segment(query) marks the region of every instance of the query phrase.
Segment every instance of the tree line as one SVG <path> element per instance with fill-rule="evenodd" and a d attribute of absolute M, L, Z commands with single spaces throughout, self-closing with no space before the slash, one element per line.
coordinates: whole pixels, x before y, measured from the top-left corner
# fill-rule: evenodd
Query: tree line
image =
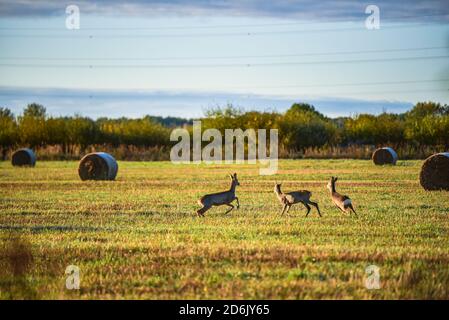
<path fill-rule="evenodd" d="M 431 102 L 418 103 L 409 111 L 401 114 L 383 113 L 379 115 L 361 114 L 351 117 L 329 118 L 320 113 L 311 104 L 297 103 L 293 104 L 285 113 L 252 111 L 244 112 L 229 106 L 223 109 L 209 110 L 203 120 L 203 128 L 219 128 L 222 132 L 227 128 L 255 128 L 278 129 L 281 147 L 287 150 L 301 150 L 312 147 L 359 145 L 389 145 L 396 146 L 407 145 L 437 146 L 447 149 L 449 145 L 449 106 Z"/>
<path fill-rule="evenodd" d="M 202 120 L 203 129 L 215 128 L 224 133 L 225 129 L 239 128 L 244 129 L 279 129 L 280 149 L 292 151 L 300 151 L 311 147 L 361 145 L 388 145 L 399 147 L 407 145 L 414 146 L 435 146 L 447 150 L 449 146 L 449 106 L 433 102 L 420 102 L 407 112 L 401 114 L 383 113 L 379 115 L 361 114 L 351 117 L 329 118 L 317 111 L 311 104 L 295 103 L 284 113 L 274 112 L 244 111 L 229 105 L 225 107 L 208 110 Z M 170 134 L 174 127 L 182 126 L 191 129 L 192 120 L 173 117 L 168 118 L 147 116 L 138 119 L 120 118 L 116 119 L 104 118 L 93 119 L 79 115 L 67 117 L 56 117 L 48 115 L 44 106 L 32 102 L 25 108 L 22 114 L 16 116 L 7 108 L 0 108 L 0 145 L 4 159 L 8 151 L 23 146 L 35 148 L 58 145 L 64 154 L 72 154 L 75 149 L 85 150 L 88 146 L 101 145 L 112 147 L 124 146 L 149 147 L 171 147 L 175 142 L 170 142 Z"/>

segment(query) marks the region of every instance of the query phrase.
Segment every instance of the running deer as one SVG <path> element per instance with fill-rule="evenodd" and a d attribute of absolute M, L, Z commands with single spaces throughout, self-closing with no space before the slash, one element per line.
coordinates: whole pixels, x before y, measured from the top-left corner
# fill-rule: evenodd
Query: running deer
<path fill-rule="evenodd" d="M 327 187 L 329 189 L 333 203 L 343 212 L 349 212 L 350 213 L 349 209 L 357 216 L 352 204 L 352 200 L 347 196 L 346 195 L 342 195 L 336 191 L 335 182 L 339 179 L 336 177 L 331 177 L 331 179 L 328 184 Z"/>
<path fill-rule="evenodd" d="M 320 217 L 322 217 L 317 203 L 310 200 L 311 192 L 306 190 L 294 191 L 296 192 L 283 193 L 281 190 L 281 184 L 276 183 L 275 186 L 274 191 L 276 194 L 283 207 L 281 214 L 284 214 L 285 210 L 287 210 L 287 215 L 291 206 L 297 203 L 302 203 L 307 209 L 306 218 L 309 214 L 311 209 L 310 205 L 314 206 L 317 210 Z"/>
<path fill-rule="evenodd" d="M 229 174 L 229 176 L 232 180 L 230 188 L 228 191 L 220 192 L 218 193 L 208 194 L 199 199 L 198 203 L 203 207 L 197 211 L 197 214 L 204 217 L 204 213 L 208 210 L 213 206 L 227 205 L 230 209 L 224 213 L 226 214 L 233 210 L 234 206 L 230 203 L 236 200 L 237 202 L 237 210 L 240 207 L 238 198 L 235 196 L 236 186 L 240 185 L 235 172 L 233 175 Z"/>

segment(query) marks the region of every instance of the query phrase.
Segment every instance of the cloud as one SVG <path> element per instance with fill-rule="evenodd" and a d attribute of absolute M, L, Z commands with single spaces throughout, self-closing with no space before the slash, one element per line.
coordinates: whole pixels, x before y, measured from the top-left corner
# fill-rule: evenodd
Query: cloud
<path fill-rule="evenodd" d="M 374 4 L 380 7 L 383 18 L 391 18 L 409 16 L 423 16 L 449 14 L 449 7 L 446 0 L 417 0 L 399 1 L 377 0 L 364 1 L 342 0 L 338 1 L 330 0 L 279 0 L 275 1 L 269 0 L 219 0 L 215 1 L 209 0 L 176 0 L 170 1 L 146 0 L 89 0 L 67 1 L 39 0 L 0 0 L 0 16 L 6 17 L 17 16 L 47 16 L 64 14 L 66 5 L 75 4 L 79 6 L 82 13 L 88 14 L 107 15 L 141 16 L 194 15 L 208 15 L 266 17 L 300 19 L 342 19 L 359 17 L 365 15 L 364 11 L 367 5 Z"/>
<path fill-rule="evenodd" d="M 163 91 L 111 90 L 63 89 L 48 88 L 44 89 L 0 87 L 0 106 L 10 108 L 16 115 L 21 113 L 24 107 L 29 103 L 36 102 L 44 105 L 49 113 L 53 115 L 72 115 L 76 113 L 95 118 L 104 116 L 113 117 L 140 117 L 148 114 L 166 116 L 201 117 L 207 109 L 218 106 L 225 106 L 230 103 L 237 107 L 247 110 L 257 110 L 261 111 L 274 110 L 281 112 L 286 110 L 295 102 L 305 102 L 313 104 L 319 111 L 331 117 L 346 116 L 362 113 L 380 114 L 384 111 L 399 113 L 409 110 L 413 104 L 409 102 L 405 102 L 336 98 L 281 97 L 280 96 L 248 95 L 234 93 L 212 92 L 185 92 Z"/>

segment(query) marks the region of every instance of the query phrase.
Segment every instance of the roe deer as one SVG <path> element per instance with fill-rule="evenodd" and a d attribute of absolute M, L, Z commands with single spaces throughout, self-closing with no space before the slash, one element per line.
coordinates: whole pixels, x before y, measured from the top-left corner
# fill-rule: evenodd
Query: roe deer
<path fill-rule="evenodd" d="M 357 215 L 352 205 L 352 201 L 349 197 L 345 195 L 341 195 L 340 193 L 336 192 L 335 183 L 336 182 L 338 178 L 336 177 L 331 177 L 331 179 L 328 184 L 327 187 L 331 193 L 331 197 L 334 204 L 343 212 L 348 212 L 348 209 L 351 209 L 353 213 L 357 216 Z"/>
<path fill-rule="evenodd" d="M 276 194 L 283 207 L 281 214 L 285 214 L 284 213 L 287 208 L 287 215 L 291 206 L 297 203 L 302 203 L 307 209 L 306 217 L 309 215 L 311 208 L 309 204 L 313 206 L 317 209 L 319 215 L 321 218 L 321 214 L 317 203 L 310 200 L 311 192 L 306 190 L 302 190 L 293 192 L 286 193 L 282 193 L 281 188 L 281 184 L 276 183 L 275 186 L 274 191 Z"/>
<path fill-rule="evenodd" d="M 233 175 L 229 175 L 232 181 L 230 189 L 227 191 L 212 194 L 208 194 L 199 199 L 198 202 L 203 207 L 197 211 L 197 214 L 204 217 L 204 213 L 208 210 L 213 206 L 227 205 L 231 208 L 224 213 L 226 214 L 233 210 L 234 206 L 230 203 L 236 200 L 237 202 L 237 209 L 239 209 L 239 201 L 235 194 L 236 186 L 240 185 L 235 172 Z"/>

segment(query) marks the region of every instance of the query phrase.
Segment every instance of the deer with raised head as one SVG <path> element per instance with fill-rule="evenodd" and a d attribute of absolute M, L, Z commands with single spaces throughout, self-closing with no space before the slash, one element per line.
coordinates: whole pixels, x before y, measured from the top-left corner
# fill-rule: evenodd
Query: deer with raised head
<path fill-rule="evenodd" d="M 309 214 L 311 209 L 310 204 L 316 208 L 319 215 L 321 218 L 321 214 L 319 208 L 318 203 L 314 202 L 310 200 L 311 192 L 306 190 L 294 191 L 296 192 L 283 193 L 281 190 L 281 184 L 276 183 L 275 186 L 274 191 L 276 194 L 283 207 L 281 214 L 284 214 L 285 210 L 287 210 L 287 215 L 292 205 L 297 203 L 301 203 L 307 208 L 306 218 Z"/>
<path fill-rule="evenodd" d="M 348 212 L 350 213 L 349 209 L 357 216 L 352 204 L 352 200 L 347 196 L 346 195 L 342 195 L 336 191 L 336 189 L 335 184 L 338 179 L 337 177 L 331 177 L 331 179 L 328 184 L 327 187 L 329 190 L 331 194 L 332 202 L 343 212 Z"/>
<path fill-rule="evenodd" d="M 237 201 L 237 210 L 240 206 L 239 201 L 235 194 L 236 186 L 240 185 L 235 172 L 233 175 L 229 174 L 229 176 L 231 179 L 231 185 L 229 190 L 222 192 L 210 194 L 204 196 L 198 200 L 198 204 L 203 207 L 197 211 L 197 214 L 204 217 L 204 213 L 208 210 L 213 206 L 227 205 L 230 209 L 224 213 L 226 214 L 234 209 L 234 205 L 230 204 L 235 200 Z"/>

